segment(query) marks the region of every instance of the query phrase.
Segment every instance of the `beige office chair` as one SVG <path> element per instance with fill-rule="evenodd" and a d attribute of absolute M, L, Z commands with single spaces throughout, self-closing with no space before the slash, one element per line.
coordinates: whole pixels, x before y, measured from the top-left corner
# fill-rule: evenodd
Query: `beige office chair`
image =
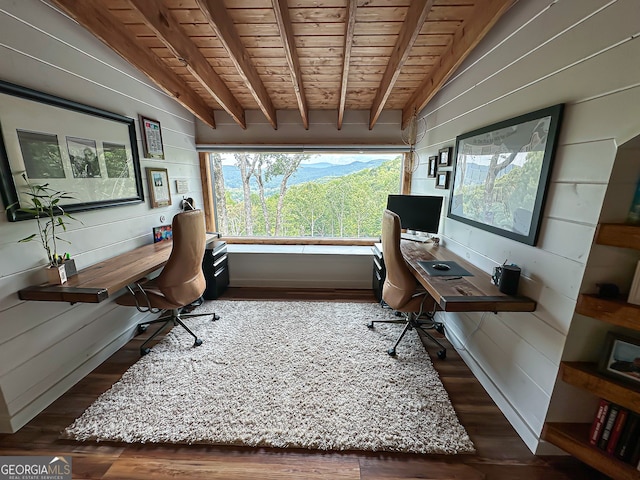
<path fill-rule="evenodd" d="M 215 321 L 218 317 L 214 314 L 191 314 L 183 313 L 184 309 L 197 300 L 203 295 L 206 285 L 205 277 L 202 271 L 202 264 L 206 243 L 204 216 L 202 210 L 192 210 L 176 214 L 172 223 L 173 244 L 170 256 L 160 275 L 152 280 L 140 282 L 132 286 L 127 286 L 128 292 L 118 298 L 116 302 L 121 305 L 135 306 L 140 312 L 161 313 L 159 318 L 138 324 L 138 332 L 144 332 L 149 324 L 163 323 L 140 347 L 141 356 L 149 353 L 150 349 L 146 345 L 170 324 L 181 326 L 195 338 L 194 347 L 203 343 L 183 322 L 184 318 L 212 315 Z"/>
<path fill-rule="evenodd" d="M 437 356 L 442 359 L 446 358 L 446 349 L 440 342 L 427 332 L 426 328 L 435 328 L 433 317 L 435 310 L 435 301 L 419 284 L 404 260 L 400 247 L 401 235 L 401 227 L 400 216 L 387 209 L 383 212 L 382 231 L 383 258 L 386 270 L 386 276 L 383 284 L 382 295 L 382 300 L 404 318 L 396 320 L 375 320 L 366 325 L 370 328 L 374 328 L 374 323 L 396 323 L 405 324 L 405 327 L 393 346 L 386 351 L 390 356 L 396 356 L 396 348 L 408 330 L 418 329 L 441 348 Z M 427 320 L 422 319 L 426 316 Z"/>

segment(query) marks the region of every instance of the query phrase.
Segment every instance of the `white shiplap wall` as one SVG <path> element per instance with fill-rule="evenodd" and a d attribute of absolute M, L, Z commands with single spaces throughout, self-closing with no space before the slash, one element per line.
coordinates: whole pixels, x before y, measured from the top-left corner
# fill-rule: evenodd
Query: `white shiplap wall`
<path fill-rule="evenodd" d="M 539 305 L 534 313 L 500 313 L 442 314 L 450 339 L 533 452 L 553 452 L 539 437 L 550 406 L 559 365 L 568 338 L 584 335 L 575 323 L 573 313 L 587 265 L 593 239 L 619 145 L 640 133 L 640 46 L 640 3 L 635 0 L 604 1 L 600 0 L 521 0 L 508 12 L 419 116 L 425 119 L 425 135 L 417 149 L 422 162 L 412 182 L 412 193 L 441 194 L 426 176 L 426 159 L 444 146 L 454 146 L 456 135 L 560 102 L 567 104 L 539 239 L 535 248 L 447 219 L 445 206 L 441 231 L 444 245 L 489 272 L 507 259 L 523 268 L 520 292 L 535 299 Z M 594 399 L 581 399 L 580 405 L 571 405 L 575 397 L 561 393 L 563 410 L 588 420 Z M 613 201 L 618 211 L 628 209 L 628 194 Z M 626 187 L 628 191 L 637 180 L 637 169 Z"/>
<path fill-rule="evenodd" d="M 148 201 L 137 205 L 102 209 L 75 215 L 83 224 L 70 224 L 70 231 L 63 236 L 71 242 L 69 249 L 79 268 L 98 262 L 151 241 L 151 227 L 161 224 L 160 216 L 165 215 L 167 224 L 178 210 L 182 196 L 176 194 L 175 179 L 186 179 L 190 185 L 189 194 L 202 206 L 202 196 L 193 116 L 151 83 L 122 59 L 67 17 L 48 4 L 39 0 L 0 1 L 0 79 L 136 119 L 139 151 L 142 157 L 137 115 L 143 114 L 161 121 L 166 161 L 141 160 L 142 176 L 146 166 L 168 167 L 173 205 L 167 208 L 150 209 Z M 15 431 L 125 343 L 132 335 L 139 316 L 134 309 L 119 306 L 110 301 L 95 305 L 20 301 L 16 293 L 20 288 L 44 281 L 42 266 L 46 263 L 44 253 L 36 244 L 16 244 L 17 240 L 34 232 L 34 221 L 11 223 L 1 214 L 0 219 L 0 361 L 0 432 Z"/>

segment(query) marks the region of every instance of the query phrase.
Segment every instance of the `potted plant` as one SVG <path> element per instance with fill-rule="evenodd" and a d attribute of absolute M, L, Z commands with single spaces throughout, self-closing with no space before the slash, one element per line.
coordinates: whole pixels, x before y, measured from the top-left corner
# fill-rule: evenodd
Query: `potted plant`
<path fill-rule="evenodd" d="M 59 236 L 60 230 L 66 231 L 65 219 L 78 220 L 63 210 L 60 201 L 74 198 L 67 192 L 59 191 L 52 188 L 47 184 L 31 184 L 23 172 L 22 176 L 26 183 L 28 191 L 24 193 L 29 197 L 29 206 L 19 208 L 18 210 L 33 215 L 36 220 L 38 231 L 20 240 L 20 243 L 39 241 L 45 250 L 48 261 L 48 277 L 50 283 L 62 284 L 66 282 L 67 277 L 76 273 L 75 262 L 70 258 L 68 253 L 58 255 L 58 242 L 71 243 Z"/>

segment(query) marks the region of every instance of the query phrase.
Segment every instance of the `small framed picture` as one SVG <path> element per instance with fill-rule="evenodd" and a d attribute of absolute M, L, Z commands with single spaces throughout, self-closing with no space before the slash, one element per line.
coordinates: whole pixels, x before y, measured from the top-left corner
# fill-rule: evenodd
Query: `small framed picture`
<path fill-rule="evenodd" d="M 451 172 L 446 171 L 444 172 L 438 172 L 436 175 L 436 183 L 435 187 L 441 189 L 446 189 L 448 188 L 449 180 L 449 173 Z"/>
<path fill-rule="evenodd" d="M 439 157 L 438 166 L 440 167 L 451 166 L 452 147 L 446 147 L 439 150 Z"/>
<path fill-rule="evenodd" d="M 164 154 L 161 130 L 160 122 L 140 115 L 140 120 L 142 132 L 142 136 L 143 154 L 145 158 L 156 159 L 165 159 Z"/>
<path fill-rule="evenodd" d="M 601 358 L 598 367 L 600 373 L 640 386 L 640 338 L 636 338 L 611 332 L 606 335 L 604 354 Z"/>
<path fill-rule="evenodd" d="M 430 178 L 435 178 L 436 176 L 436 167 L 438 160 L 438 156 L 430 156 L 428 159 L 428 168 L 427 177 Z"/>
<path fill-rule="evenodd" d="M 171 199 L 169 182 L 167 169 L 159 168 L 147 167 L 146 172 L 150 195 L 151 203 L 151 207 L 154 208 L 162 207 L 171 205 Z"/>
<path fill-rule="evenodd" d="M 172 225 L 165 225 L 162 226 L 153 227 L 154 244 L 163 241 L 172 239 Z"/>

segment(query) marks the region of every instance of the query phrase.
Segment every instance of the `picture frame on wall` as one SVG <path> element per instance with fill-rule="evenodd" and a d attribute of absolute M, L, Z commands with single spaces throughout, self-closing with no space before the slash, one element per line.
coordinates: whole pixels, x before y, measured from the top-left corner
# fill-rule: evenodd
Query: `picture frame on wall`
<path fill-rule="evenodd" d="M 557 146 L 564 104 L 558 104 L 468 132 L 457 137 L 450 199 L 447 217 L 483 230 L 530 245 L 535 245 L 538 239 L 547 189 Z"/>
<path fill-rule="evenodd" d="M 143 202 L 144 198 L 134 119 L 6 82 L 0 80 L 0 192 L 9 221 L 19 221 L 35 218 L 33 214 L 23 210 L 23 207 L 31 205 L 28 185 L 47 185 L 53 190 L 69 192 L 58 204 L 68 213 Z"/>
<path fill-rule="evenodd" d="M 640 338 L 637 338 L 608 331 L 605 341 L 604 353 L 600 359 L 598 366 L 598 371 L 603 374 L 635 385 L 640 388 Z"/>
<path fill-rule="evenodd" d="M 145 158 L 154 159 L 165 159 L 160 122 L 140 114 L 140 120 L 142 135 L 143 154 Z"/>
<path fill-rule="evenodd" d="M 449 171 L 444 171 L 442 172 L 438 172 L 436 175 L 436 181 L 435 188 L 442 189 L 448 189 L 449 185 Z"/>
<path fill-rule="evenodd" d="M 438 156 L 430 156 L 428 159 L 428 166 L 427 177 L 430 178 L 435 178 L 436 176 L 437 164 L 438 160 Z"/>
<path fill-rule="evenodd" d="M 438 158 L 438 167 L 446 167 L 451 165 L 452 149 L 452 147 L 446 147 L 441 149 L 437 152 L 439 153 Z"/>
<path fill-rule="evenodd" d="M 171 198 L 169 181 L 168 172 L 166 168 L 146 167 L 146 172 L 150 195 L 151 208 L 156 208 L 168 206 L 172 205 Z"/>

